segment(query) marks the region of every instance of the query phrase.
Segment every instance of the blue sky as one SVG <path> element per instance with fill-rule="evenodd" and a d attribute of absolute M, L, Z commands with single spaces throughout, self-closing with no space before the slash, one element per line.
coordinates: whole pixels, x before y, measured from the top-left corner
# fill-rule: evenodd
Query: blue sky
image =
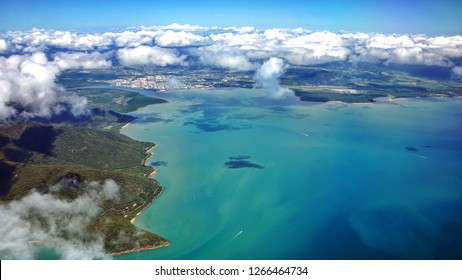
<path fill-rule="evenodd" d="M 130 1 L 110 0 L 63 0 L 59 1 L 43 0 L 0 0 L 0 31 L 29 29 L 33 27 L 52 29 L 62 29 L 83 30 L 120 28 L 130 26 L 165 25 L 175 23 L 208 26 L 253 26 L 259 28 L 292 28 L 301 27 L 313 30 L 317 30 L 389 33 L 422 33 L 430 35 L 462 35 L 462 0 L 427 0 L 419 1 L 413 0 L 339 1 L 335 0 L 311 1 L 284 0 L 248 1 L 238 0 L 228 1 L 210 0 L 188 1 L 169 0 L 159 1 L 135 0 Z"/>

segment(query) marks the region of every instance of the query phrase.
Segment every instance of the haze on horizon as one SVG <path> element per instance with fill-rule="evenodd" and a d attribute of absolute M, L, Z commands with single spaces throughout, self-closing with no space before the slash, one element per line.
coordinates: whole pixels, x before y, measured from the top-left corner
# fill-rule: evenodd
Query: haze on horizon
<path fill-rule="evenodd" d="M 0 32 L 38 28 L 61 30 L 107 30 L 132 26 L 168 25 L 174 22 L 211 27 L 215 26 L 224 27 L 232 26 L 236 27 L 251 26 L 259 29 L 282 28 L 294 29 L 298 27 L 316 31 L 350 32 L 411 34 L 442 35 L 460 35 L 462 28 L 462 2 L 455 0 L 436 0 L 414 1 L 382 0 L 374 1 L 356 0 L 350 1 L 328 0 L 303 1 L 291 0 L 283 1 L 269 0 L 243 1 L 245 0 L 223 1 L 200 0 L 196 1 L 159 1 L 137 0 L 132 1 L 88 0 L 77 1 L 23 0 L 5 0 L 0 2 Z"/>

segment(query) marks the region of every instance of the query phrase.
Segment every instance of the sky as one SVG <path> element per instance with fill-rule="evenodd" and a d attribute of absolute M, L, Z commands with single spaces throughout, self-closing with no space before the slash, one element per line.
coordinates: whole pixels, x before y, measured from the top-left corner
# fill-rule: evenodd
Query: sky
<path fill-rule="evenodd" d="M 456 0 L 379 0 L 371 1 L 357 0 L 353 1 L 337 0 L 308 1 L 292 0 L 278 1 L 274 0 L 256 1 L 234 0 L 230 1 L 210 0 L 181 1 L 177 0 L 160 1 L 138 0 L 127 1 L 113 0 L 63 0 L 59 1 L 43 0 L 0 0 L 0 32 L 11 30 L 25 30 L 35 28 L 84 31 L 107 30 L 132 26 L 166 25 L 174 23 L 197 25 L 210 27 L 251 26 L 264 29 L 273 28 L 295 28 L 300 27 L 316 31 L 325 30 L 336 32 L 343 31 L 351 32 L 440 35 L 462 35 L 462 1 Z"/>
<path fill-rule="evenodd" d="M 462 80 L 461 1 L 439 0 L 416 1 L 412 0 L 342 1 L 329 0 L 317 1 L 274 0 L 258 1 L 235 0 L 227 2 L 214 0 L 184 1 L 173 0 L 161 1 L 78 0 L 74 1 L 0 0 L 0 41 L 0 120 L 15 117 L 48 117 L 67 111 L 75 116 L 88 114 L 87 99 L 67 94 L 64 88 L 55 81 L 63 71 L 79 69 L 84 70 L 108 68 L 115 66 L 131 67 L 200 66 L 255 72 L 255 82 L 267 89 L 268 97 L 279 98 L 291 94 L 277 82 L 288 67 L 341 63 L 356 65 L 363 63 L 380 63 L 384 65 L 410 65 L 424 67 L 441 67 L 451 72 L 451 79 Z"/>

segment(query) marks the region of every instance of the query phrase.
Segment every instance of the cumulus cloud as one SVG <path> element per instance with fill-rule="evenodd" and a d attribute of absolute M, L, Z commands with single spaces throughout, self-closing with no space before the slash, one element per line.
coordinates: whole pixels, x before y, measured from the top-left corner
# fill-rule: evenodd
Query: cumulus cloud
<path fill-rule="evenodd" d="M 210 29 L 208 28 L 197 25 L 183 24 L 174 23 L 169 25 L 163 26 L 154 26 L 146 27 L 142 26 L 141 29 L 144 30 L 165 30 L 194 31 L 204 31 Z"/>
<path fill-rule="evenodd" d="M 156 37 L 155 41 L 156 41 L 157 45 L 163 47 L 172 47 L 191 46 L 205 45 L 209 40 L 205 37 L 186 32 L 183 31 L 177 32 L 169 30 Z"/>
<path fill-rule="evenodd" d="M 0 39 L 0 53 L 2 53 L 6 51 L 8 47 L 8 46 L 5 40 L 4 39 Z"/>
<path fill-rule="evenodd" d="M 87 99 L 71 95 L 67 95 L 63 87 L 56 84 L 55 80 L 60 71 L 59 67 L 56 64 L 50 63 L 44 53 L 39 52 L 31 55 L 13 55 L 8 58 L 0 57 L 0 119 L 6 119 L 10 117 L 49 117 L 54 114 L 59 114 L 64 111 L 69 110 L 75 117 L 87 113 Z"/>
<path fill-rule="evenodd" d="M 286 72 L 287 66 L 281 58 L 272 57 L 268 61 L 264 62 L 262 66 L 258 69 L 254 77 L 257 84 L 257 86 L 264 88 L 266 93 L 267 97 L 274 99 L 281 99 L 293 94 L 293 91 L 287 88 L 280 86 L 279 82 L 279 78 Z"/>
<path fill-rule="evenodd" d="M 227 31 L 229 30 L 234 31 L 238 33 L 250 33 L 255 31 L 255 28 L 253 27 L 248 26 L 244 27 L 230 27 L 224 28 L 222 29 Z"/>
<path fill-rule="evenodd" d="M 115 47 L 137 47 L 143 45 L 151 44 L 155 36 L 156 36 L 160 33 L 156 31 L 152 31 L 143 30 L 135 32 L 129 31 L 125 31 L 121 33 L 104 33 L 105 36 L 113 38 L 115 43 Z"/>
<path fill-rule="evenodd" d="M 221 68 L 236 70 L 247 71 L 256 69 L 257 65 L 249 60 L 244 51 L 226 46 L 217 46 L 214 45 L 210 46 L 201 47 L 196 50 L 192 51 L 191 53 L 198 56 L 199 60 L 202 64 L 220 67 Z"/>
<path fill-rule="evenodd" d="M 329 32 L 314 32 L 306 35 L 294 36 L 282 44 L 286 51 L 284 56 L 291 64 L 302 65 L 310 65 L 341 61 L 346 61 L 351 53 L 349 38 L 345 38 L 341 35 Z"/>
<path fill-rule="evenodd" d="M 374 34 L 370 35 L 366 34 L 347 34 L 350 38 L 354 51 L 350 60 L 354 61 L 369 62 L 377 62 L 382 61 L 386 63 L 435 66 L 448 67 L 453 65 L 452 59 L 462 57 L 462 36 L 444 37 L 428 37 L 421 35 L 392 35 Z"/>
<path fill-rule="evenodd" d="M 59 31 L 39 29 L 34 29 L 27 31 L 16 31 L 7 33 L 7 39 L 12 44 L 12 48 L 17 51 L 23 53 L 29 53 L 41 51 L 45 51 L 51 48 L 57 48 L 80 51 L 87 51 L 97 49 L 106 49 L 113 44 L 113 37 L 109 36 L 110 33 L 103 34 L 97 33 L 91 34 L 83 33 L 76 33 L 68 31 Z"/>
<path fill-rule="evenodd" d="M 452 69 L 452 74 L 453 78 L 458 79 L 462 79 L 462 68 L 461 66 L 457 66 Z"/>
<path fill-rule="evenodd" d="M 61 70 L 74 69 L 92 69 L 107 68 L 112 66 L 112 62 L 107 58 L 108 54 L 104 55 L 98 52 L 88 53 L 66 53 L 60 52 L 54 55 L 54 61 L 58 66 Z"/>
<path fill-rule="evenodd" d="M 154 46 L 152 47 L 144 46 L 140 46 L 135 48 L 127 48 L 121 49 L 117 52 L 117 56 L 121 64 L 125 66 L 134 66 L 151 65 L 162 66 L 184 64 L 186 57 L 185 55 L 178 55 L 178 53 L 171 49 L 162 48 Z"/>
<path fill-rule="evenodd" d="M 85 188 L 86 192 L 75 199 L 70 201 L 58 198 L 55 194 L 63 186 L 57 185 L 50 188 L 50 193 L 42 194 L 34 191 L 19 200 L 0 205 L 0 222 L 2 226 L 0 230 L 0 259 L 34 259 L 40 250 L 39 245 L 43 245 L 54 250 L 62 259 L 84 259 L 109 258 L 104 249 L 103 235 L 88 233 L 87 228 L 93 220 L 101 212 L 101 205 L 105 200 L 116 199 L 119 193 L 119 186 L 112 180 L 107 180 L 103 185 L 93 182 Z"/>
<path fill-rule="evenodd" d="M 242 70 L 255 70 L 262 61 L 275 57 L 283 58 L 287 63 L 298 65 L 313 65 L 334 62 L 360 62 L 419 65 L 451 67 L 462 57 L 462 36 L 444 36 L 430 37 L 425 35 L 393 34 L 337 33 L 325 31 L 315 32 L 299 28 L 295 29 L 275 29 L 259 30 L 252 27 L 229 27 L 225 28 L 215 27 L 210 28 L 185 24 L 172 24 L 167 26 L 133 27 L 121 32 L 91 33 L 82 33 L 37 29 L 26 31 L 7 32 L 0 40 L 0 51 L 18 54 L 28 54 L 36 52 L 52 52 L 56 49 L 72 53 L 86 51 L 102 53 L 115 50 L 122 65 L 128 66 L 143 65 L 151 65 L 162 66 L 174 64 L 182 64 L 187 57 L 178 54 L 178 47 L 184 53 L 189 52 L 188 61 L 229 69 Z M 79 68 L 85 67 L 77 64 Z M 105 67 L 104 62 L 100 67 Z"/>

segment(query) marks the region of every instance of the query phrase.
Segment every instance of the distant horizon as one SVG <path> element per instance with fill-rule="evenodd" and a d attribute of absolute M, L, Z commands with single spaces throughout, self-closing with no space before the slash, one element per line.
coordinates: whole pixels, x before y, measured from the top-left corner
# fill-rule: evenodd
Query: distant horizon
<path fill-rule="evenodd" d="M 408 36 L 423 35 L 429 37 L 451 37 L 462 36 L 462 32 L 459 34 L 431 34 L 420 32 L 413 33 L 411 32 L 391 32 L 361 31 L 343 30 L 315 29 L 301 26 L 293 27 L 281 27 L 277 26 L 266 28 L 260 28 L 255 26 L 245 25 L 223 26 L 215 25 L 211 26 L 182 22 L 172 22 L 167 24 L 139 25 L 115 26 L 84 27 L 70 28 L 49 28 L 34 26 L 29 28 L 7 29 L 2 29 L 0 26 L 0 36 L 5 35 L 9 32 L 29 32 L 34 30 L 47 31 L 59 31 L 72 32 L 80 34 L 95 34 L 111 32 L 121 32 L 141 28 L 164 27 L 174 25 L 185 26 L 183 25 L 197 26 L 208 30 L 221 29 L 227 29 L 254 28 L 255 31 L 276 30 L 287 30 L 291 31 L 299 29 L 314 33 L 317 32 L 328 32 L 336 34 L 376 34 L 401 36 L 402 35 Z"/>
<path fill-rule="evenodd" d="M 186 3 L 176 0 L 165 2 L 137 0 L 126 3 L 122 1 L 97 0 L 91 1 L 85 0 L 76 2 L 66 0 L 57 2 L 46 0 L 39 1 L 23 0 L 5 0 L 0 6 L 0 32 L 29 30 L 35 28 L 51 30 L 102 31 L 128 28 L 134 26 L 150 26 L 167 25 L 173 23 L 197 25 L 207 27 L 241 27 L 250 26 L 260 29 L 271 29 L 275 28 L 290 29 L 301 28 L 317 31 L 396 34 L 423 34 L 431 36 L 445 36 L 462 35 L 461 2 L 452 0 L 438 1 L 433 0 L 400 2 L 396 1 L 364 1 L 360 0 L 350 1 L 327 0 L 304 2 L 289 0 L 283 2 L 271 0 L 267 1 L 218 1 L 202 0 Z"/>

